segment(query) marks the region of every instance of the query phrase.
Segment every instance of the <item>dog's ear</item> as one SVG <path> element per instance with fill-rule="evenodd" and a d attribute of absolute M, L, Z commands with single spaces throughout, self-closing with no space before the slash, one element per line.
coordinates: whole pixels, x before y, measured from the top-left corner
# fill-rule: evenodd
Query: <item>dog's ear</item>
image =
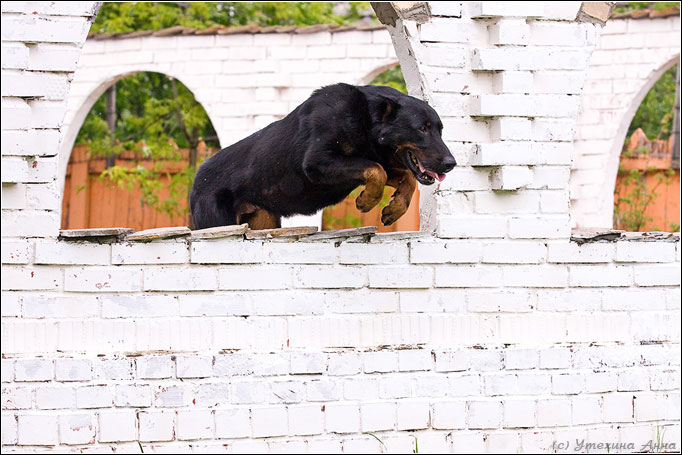
<path fill-rule="evenodd" d="M 390 121 L 394 119 L 400 106 L 396 100 L 385 96 L 381 95 L 380 94 L 375 113 L 376 118 L 382 123 Z"/>

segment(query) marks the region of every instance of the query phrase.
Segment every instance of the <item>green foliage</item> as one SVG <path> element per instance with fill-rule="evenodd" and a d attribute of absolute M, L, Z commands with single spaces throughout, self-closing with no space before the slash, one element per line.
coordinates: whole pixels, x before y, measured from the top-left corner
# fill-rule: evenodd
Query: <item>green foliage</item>
<path fill-rule="evenodd" d="M 105 170 L 100 176 L 126 189 L 141 188 L 143 203 L 171 216 L 185 214 L 187 209 L 181 209 L 179 201 L 187 197 L 192 184 L 196 168 L 192 165 L 179 173 L 167 174 L 161 173 L 161 160 L 178 161 L 184 159 L 178 149 L 196 149 L 200 139 L 204 139 L 209 148 L 219 148 L 216 133 L 204 109 L 195 99 L 192 93 L 181 83 L 162 74 L 146 72 L 129 76 L 116 83 L 116 126 L 114 135 L 110 133 L 106 120 L 106 94 L 101 96 L 88 114 L 76 140 L 77 144 L 89 144 L 91 156 L 119 155 L 126 150 L 135 152 L 130 166 L 114 166 Z M 160 180 L 165 174 L 169 179 L 170 198 L 161 200 L 159 194 L 163 188 Z"/>
<path fill-rule="evenodd" d="M 176 3 L 166 2 L 127 2 L 123 3 L 105 2 L 102 7 L 90 31 L 100 33 L 124 33 L 142 30 L 156 30 L 179 25 L 200 29 L 208 28 L 216 25 L 231 26 L 254 24 L 262 26 L 283 25 L 345 24 L 353 23 L 373 13 L 368 2 L 350 2 L 348 8 L 341 13 L 335 12 L 335 2 L 180 2 Z"/>
<path fill-rule="evenodd" d="M 652 138 L 665 139 L 669 137 L 672 131 L 673 115 L 673 108 L 675 92 L 677 64 L 663 74 L 648 93 L 642 102 L 636 113 L 628 130 L 627 138 L 638 128 L 642 128 L 648 137 Z"/>
<path fill-rule="evenodd" d="M 400 65 L 398 65 L 381 73 L 369 84 L 372 85 L 382 85 L 389 86 L 406 94 L 407 94 L 406 84 L 403 77 Z"/>
<path fill-rule="evenodd" d="M 620 163 L 618 171 L 622 178 L 618 183 L 615 190 L 617 196 L 614 206 L 614 228 L 636 232 L 641 231 L 647 223 L 654 219 L 645 214 L 646 209 L 661 195 L 655 191 L 662 185 L 669 186 L 675 173 L 674 169 L 659 170 L 649 166 L 646 170 L 635 169 L 627 170 Z M 638 150 L 632 151 L 623 151 L 622 155 L 626 157 L 647 155 L 649 150 Z M 647 182 L 647 178 L 655 178 L 655 184 L 650 186 Z M 622 188 L 629 188 L 629 191 L 622 196 L 620 195 Z M 676 227 L 671 223 L 671 228 Z"/>
<path fill-rule="evenodd" d="M 638 10 L 644 10 L 651 9 L 656 11 L 660 11 L 668 9 L 674 7 L 679 7 L 681 2 L 628 2 L 618 5 L 614 10 L 615 13 L 623 13 Z"/>

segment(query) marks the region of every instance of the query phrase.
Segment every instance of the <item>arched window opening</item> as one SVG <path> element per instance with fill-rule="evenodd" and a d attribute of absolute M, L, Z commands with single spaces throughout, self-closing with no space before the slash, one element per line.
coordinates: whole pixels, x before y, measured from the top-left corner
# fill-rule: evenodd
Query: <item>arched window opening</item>
<path fill-rule="evenodd" d="M 118 227 L 131 227 L 137 230 L 168 226 L 191 225 L 187 200 L 196 170 L 202 161 L 220 148 L 216 132 L 206 112 L 188 88 L 178 80 L 160 73 L 140 72 L 123 78 L 110 87 L 95 103 L 80 129 L 69 162 L 66 175 L 62 208 L 62 229 Z"/>
<path fill-rule="evenodd" d="M 356 208 L 355 200 L 362 190 L 362 186 L 357 188 L 339 204 L 324 209 L 322 217 L 322 229 L 326 230 L 370 226 L 377 226 L 379 232 L 413 231 L 420 231 L 419 202 L 419 189 L 415 190 L 407 212 L 403 216 L 390 226 L 384 226 L 381 222 L 382 210 L 390 203 L 392 194 L 396 189 L 386 186 L 381 202 L 369 212 L 363 213 Z M 383 85 L 392 87 L 402 92 L 407 93 L 405 82 L 399 64 L 378 74 L 369 85 Z"/>
<path fill-rule="evenodd" d="M 630 231 L 680 231 L 679 110 L 679 66 L 675 65 L 664 73 L 650 90 L 639 107 L 630 125 L 620 158 L 614 197 L 614 228 Z"/>

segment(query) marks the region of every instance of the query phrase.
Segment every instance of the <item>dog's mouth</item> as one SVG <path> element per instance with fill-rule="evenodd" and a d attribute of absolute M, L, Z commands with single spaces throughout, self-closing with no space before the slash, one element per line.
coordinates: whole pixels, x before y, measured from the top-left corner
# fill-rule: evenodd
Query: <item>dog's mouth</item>
<path fill-rule="evenodd" d="M 406 150 L 403 156 L 403 160 L 405 164 L 419 182 L 425 185 L 432 185 L 437 179 L 440 183 L 445 179 L 446 175 L 435 172 L 424 167 L 414 153 L 410 150 Z"/>

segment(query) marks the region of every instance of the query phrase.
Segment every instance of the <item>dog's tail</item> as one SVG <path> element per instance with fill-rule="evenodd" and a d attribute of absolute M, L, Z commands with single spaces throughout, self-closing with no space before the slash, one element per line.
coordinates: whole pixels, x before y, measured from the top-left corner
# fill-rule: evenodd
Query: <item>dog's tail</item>
<path fill-rule="evenodd" d="M 213 227 L 231 225 L 236 224 L 236 214 L 232 209 L 232 202 L 229 198 L 221 197 L 219 201 L 215 196 L 200 195 L 193 191 L 190 195 L 190 213 L 193 223 L 192 229 L 203 229 Z"/>

